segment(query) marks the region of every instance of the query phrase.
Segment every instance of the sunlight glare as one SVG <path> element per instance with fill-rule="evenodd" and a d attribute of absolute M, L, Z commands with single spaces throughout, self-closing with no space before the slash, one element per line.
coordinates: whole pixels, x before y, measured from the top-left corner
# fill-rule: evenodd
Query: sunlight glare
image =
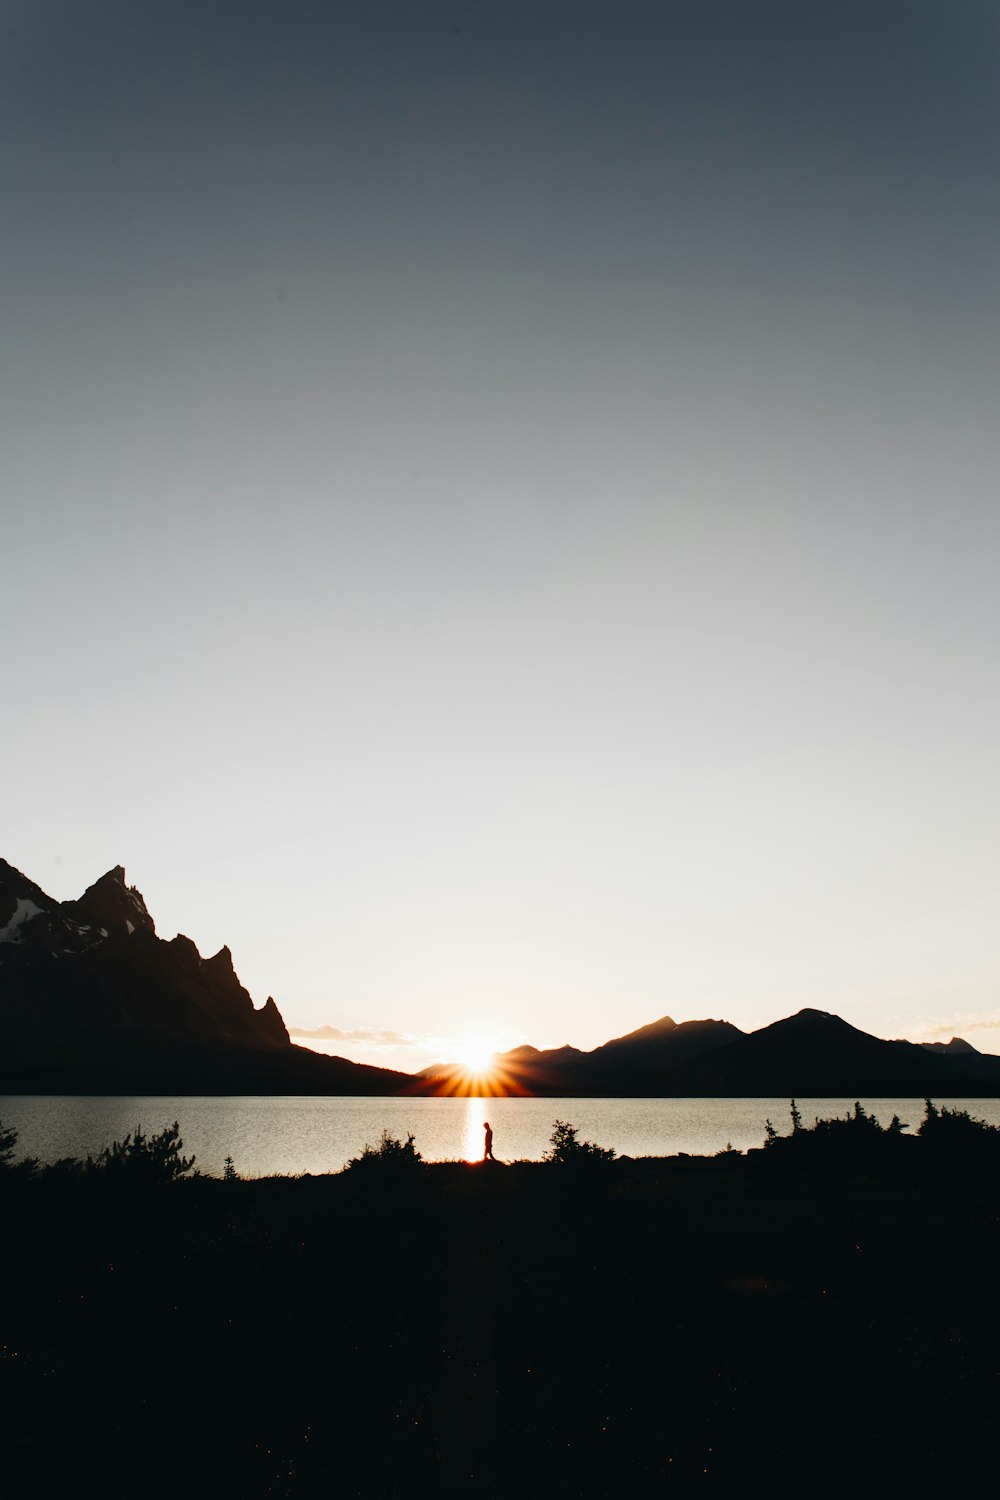
<path fill-rule="evenodd" d="M 455 1040 L 440 1065 L 441 1073 L 434 1091 L 439 1094 L 463 1097 L 484 1098 L 522 1094 L 526 1089 L 505 1060 L 496 1036 L 478 1035 Z"/>
<path fill-rule="evenodd" d="M 486 1078 L 493 1071 L 494 1065 L 495 1049 L 488 1039 L 477 1037 L 464 1041 L 455 1048 L 455 1059 L 469 1078 Z"/>
<path fill-rule="evenodd" d="M 475 1097 L 468 1097 L 466 1101 L 465 1114 L 463 1125 L 463 1158 L 469 1162 L 481 1161 L 484 1151 L 484 1122 L 489 1117 L 487 1113 L 487 1100 Z"/>

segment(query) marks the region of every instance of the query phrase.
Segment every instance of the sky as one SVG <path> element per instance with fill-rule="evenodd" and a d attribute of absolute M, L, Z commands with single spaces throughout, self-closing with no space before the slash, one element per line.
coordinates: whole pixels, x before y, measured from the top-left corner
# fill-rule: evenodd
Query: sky
<path fill-rule="evenodd" d="M 0 768 L 5 795 L 0 854 L 63 900 L 121 862 L 166 936 L 185 931 L 206 954 L 226 943 L 257 1004 L 273 994 L 289 1026 L 333 1029 L 328 1050 L 410 1070 L 473 1040 L 592 1047 L 665 1014 L 759 1026 L 811 1004 L 882 1036 L 951 1037 L 1000 1053 L 1000 695 L 997 691 L 1000 290 L 1000 11 L 987 0 L 658 0 L 343 0 L 0 1 L 0 626 L 5 652 Z"/>

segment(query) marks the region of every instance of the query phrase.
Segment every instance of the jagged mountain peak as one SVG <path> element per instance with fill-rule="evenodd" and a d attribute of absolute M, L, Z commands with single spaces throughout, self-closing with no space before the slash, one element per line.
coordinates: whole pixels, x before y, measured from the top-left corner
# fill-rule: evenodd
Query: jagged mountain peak
<path fill-rule="evenodd" d="M 155 924 L 138 889 L 127 886 L 125 868 L 119 865 L 111 869 L 90 886 L 77 901 L 62 903 L 62 910 L 79 922 L 107 930 L 108 936 L 129 936 L 140 929 L 155 934 Z"/>
<path fill-rule="evenodd" d="M 124 865 L 113 866 L 73 901 L 56 902 L 4 860 L 0 864 L 0 909 L 7 920 L 0 927 L 0 1055 L 6 1051 L 8 1066 L 45 1072 L 57 1056 L 63 1069 L 104 1068 L 108 1058 L 130 1057 L 136 1066 L 156 1070 L 181 1056 L 216 1059 L 198 1066 L 226 1068 L 228 1059 L 293 1049 L 273 997 L 258 1009 L 238 978 L 228 945 L 203 961 L 193 941 L 180 934 L 169 942 L 159 938 L 141 892 L 128 884 Z"/>
<path fill-rule="evenodd" d="M 232 954 L 228 945 L 223 945 L 217 953 L 204 960 L 205 964 L 214 972 L 227 975 L 235 972 Z"/>
<path fill-rule="evenodd" d="M 264 1006 L 255 1012 L 258 1028 L 262 1035 L 268 1036 L 275 1042 L 291 1045 L 291 1040 L 282 1016 L 273 997 L 268 996 Z"/>
<path fill-rule="evenodd" d="M 39 913 L 53 910 L 57 903 L 23 873 L 4 859 L 0 858 L 0 933 L 8 933 L 7 938 L 0 937 L 0 941 L 16 940 L 15 935 L 18 927 L 26 920 Z"/>

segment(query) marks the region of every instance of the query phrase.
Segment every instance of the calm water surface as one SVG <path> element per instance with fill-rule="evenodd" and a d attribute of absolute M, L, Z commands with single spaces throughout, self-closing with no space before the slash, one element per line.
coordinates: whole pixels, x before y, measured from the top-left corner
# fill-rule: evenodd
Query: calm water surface
<path fill-rule="evenodd" d="M 730 1144 L 740 1150 L 762 1145 L 767 1117 L 784 1133 L 790 1129 L 788 1099 L 440 1099 L 265 1097 L 123 1097 L 1 1096 L 0 1121 L 19 1130 L 18 1153 L 51 1162 L 62 1157 L 91 1155 L 140 1126 L 149 1135 L 178 1119 L 186 1154 L 195 1153 L 200 1170 L 219 1175 L 229 1154 L 241 1176 L 334 1172 L 386 1129 L 400 1137 L 412 1131 L 418 1149 L 428 1161 L 478 1158 L 482 1153 L 484 1120 L 493 1124 L 495 1155 L 502 1160 L 539 1159 L 545 1150 L 556 1118 L 577 1126 L 582 1137 L 630 1156 L 715 1153 Z M 866 1099 L 861 1102 L 886 1125 L 895 1112 L 915 1130 L 924 1116 L 923 1101 L 911 1099 Z M 801 1099 L 798 1104 L 805 1122 L 849 1112 L 853 1099 Z M 963 1099 L 944 1103 L 968 1109 L 975 1116 L 1000 1126 L 1000 1100 Z"/>

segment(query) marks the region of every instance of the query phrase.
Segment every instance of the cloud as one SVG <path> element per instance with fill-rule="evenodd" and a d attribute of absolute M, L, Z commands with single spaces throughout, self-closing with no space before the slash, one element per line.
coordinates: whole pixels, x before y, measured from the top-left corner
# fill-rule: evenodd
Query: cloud
<path fill-rule="evenodd" d="M 911 1030 L 912 1040 L 948 1040 L 953 1036 L 965 1037 L 968 1032 L 989 1031 L 1000 1031 L 1000 1010 L 995 1009 L 990 1011 L 978 1011 L 954 1012 L 946 1017 L 927 1018 Z"/>
<path fill-rule="evenodd" d="M 317 1028 L 288 1027 L 289 1036 L 307 1039 L 362 1043 L 374 1046 L 420 1046 L 420 1039 L 413 1035 L 380 1028 L 360 1027 L 346 1030 L 329 1025 L 324 1025 Z"/>

